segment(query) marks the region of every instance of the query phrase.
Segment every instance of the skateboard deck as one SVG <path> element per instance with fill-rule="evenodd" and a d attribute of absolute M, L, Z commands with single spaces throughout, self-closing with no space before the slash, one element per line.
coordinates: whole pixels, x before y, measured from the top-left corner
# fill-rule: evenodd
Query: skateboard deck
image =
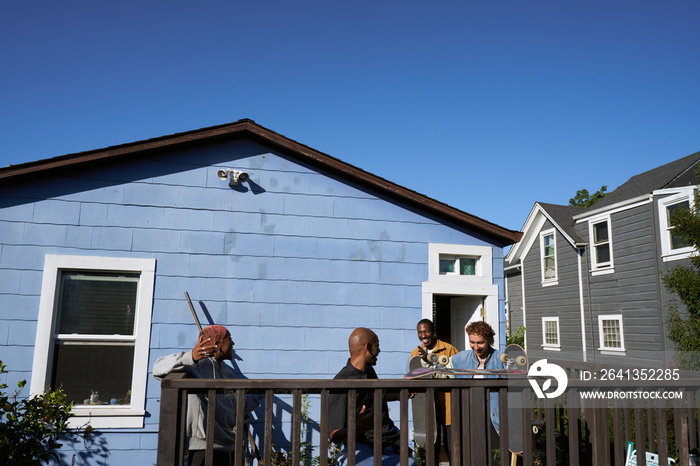
<path fill-rule="evenodd" d="M 413 425 L 414 435 L 414 441 L 416 445 L 422 448 L 426 448 L 426 419 L 425 415 L 426 411 L 426 393 L 416 393 L 411 400 L 412 404 Z M 409 366 L 409 373 L 416 370 L 423 369 L 420 356 L 415 356 L 410 359 Z M 434 430 L 433 439 L 435 439 L 437 432 Z M 436 426 L 435 421 L 433 421 L 433 426 Z"/>
<path fill-rule="evenodd" d="M 509 451 L 514 455 L 523 454 L 522 409 L 522 391 L 513 391 L 509 389 L 507 394 L 509 427 L 508 432 L 508 441 Z M 516 344 L 512 344 L 507 346 L 501 356 L 501 361 L 507 369 L 511 368 L 521 370 L 526 374 L 529 367 L 529 362 L 526 354 L 522 347 Z"/>
<path fill-rule="evenodd" d="M 488 375 L 503 376 L 507 377 L 512 376 L 523 376 L 527 374 L 527 370 L 519 369 L 457 369 L 438 366 L 436 367 L 421 367 L 410 371 L 403 376 L 406 379 L 412 379 L 424 377 L 431 377 L 436 374 L 441 374 L 457 376 L 466 375 Z"/>

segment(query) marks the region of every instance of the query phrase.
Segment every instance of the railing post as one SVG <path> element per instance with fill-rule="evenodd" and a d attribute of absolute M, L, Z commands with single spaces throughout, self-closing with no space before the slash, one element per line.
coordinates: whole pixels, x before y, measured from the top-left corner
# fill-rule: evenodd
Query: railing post
<path fill-rule="evenodd" d="M 185 374 L 171 374 L 161 381 L 160 411 L 158 441 L 157 466 L 172 466 L 178 464 L 176 456 L 181 449 L 179 445 L 179 431 L 181 417 L 184 416 L 184 408 L 180 402 L 180 390 L 172 387 L 170 381 L 173 379 L 181 379 Z M 182 457 L 179 463 L 182 464 Z"/>

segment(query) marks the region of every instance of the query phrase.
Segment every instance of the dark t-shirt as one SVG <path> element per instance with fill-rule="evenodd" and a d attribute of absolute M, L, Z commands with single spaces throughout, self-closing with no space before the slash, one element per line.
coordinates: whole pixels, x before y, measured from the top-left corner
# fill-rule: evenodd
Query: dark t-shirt
<path fill-rule="evenodd" d="M 347 427 L 347 395 L 339 394 L 332 394 L 329 398 L 329 432 Z M 395 427 L 388 414 L 388 407 L 385 397 L 382 402 L 382 443 L 384 447 L 392 446 L 398 450 L 400 439 L 399 432 Z M 333 379 L 378 379 L 376 373 L 371 366 L 365 373 L 357 369 L 348 361 L 346 365 Z M 366 408 L 365 414 L 370 414 L 374 413 L 374 399 L 372 390 L 365 391 L 358 390 L 356 405 L 358 414 L 364 404 Z M 373 428 L 366 431 L 356 433 L 356 442 L 373 446 L 374 436 Z"/>

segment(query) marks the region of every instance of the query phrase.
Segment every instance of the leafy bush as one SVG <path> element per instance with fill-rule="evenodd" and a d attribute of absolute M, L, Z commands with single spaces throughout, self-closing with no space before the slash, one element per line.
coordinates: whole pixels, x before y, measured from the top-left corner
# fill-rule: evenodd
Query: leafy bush
<path fill-rule="evenodd" d="M 0 456 L 3 460 L 5 465 L 11 466 L 18 465 L 35 465 L 44 460 L 48 465 L 50 458 L 58 459 L 58 454 L 54 451 L 62 446 L 58 439 L 66 429 L 69 418 L 73 416 L 71 412 L 72 402 L 68 403 L 65 393 L 61 390 L 49 390 L 42 394 L 28 398 L 20 398 L 19 394 L 26 384 L 26 380 L 17 383 L 17 388 L 14 393 L 9 394 L 4 391 L 9 385 L 0 382 Z M 0 360 L 0 376 L 6 372 L 4 363 Z M 93 429 L 88 425 L 83 432 L 88 435 Z"/>

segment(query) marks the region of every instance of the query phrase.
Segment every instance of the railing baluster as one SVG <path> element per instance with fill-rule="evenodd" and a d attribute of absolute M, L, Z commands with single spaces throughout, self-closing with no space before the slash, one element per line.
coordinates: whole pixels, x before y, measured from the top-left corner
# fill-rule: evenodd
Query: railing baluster
<path fill-rule="evenodd" d="M 244 457 L 244 445 L 246 433 L 245 418 L 245 391 L 242 389 L 237 389 L 235 393 L 236 399 L 236 428 L 235 443 L 234 466 L 242 466 Z"/>
<path fill-rule="evenodd" d="M 375 387 L 373 397 L 374 411 L 373 422 L 374 440 L 373 448 L 374 464 L 381 464 L 382 460 L 383 448 L 381 435 L 382 429 L 382 417 L 383 395 L 383 390 Z"/>
<path fill-rule="evenodd" d="M 329 435 L 328 424 L 328 411 L 329 391 L 325 389 L 321 391 L 320 402 L 320 421 L 319 425 L 320 445 L 320 451 L 319 466 L 328 466 Z"/>
<path fill-rule="evenodd" d="M 300 450 L 301 428 L 301 403 L 302 399 L 300 390 L 293 390 L 292 417 L 292 464 L 296 465 L 300 463 Z"/>
<path fill-rule="evenodd" d="M 656 425 L 658 436 L 658 444 L 659 465 L 668 465 L 668 452 L 667 429 L 666 407 L 665 400 L 661 399 L 657 399 L 655 404 L 656 418 Z"/>
<path fill-rule="evenodd" d="M 508 399 L 507 395 L 508 391 L 506 387 L 501 387 L 498 392 L 499 396 L 499 418 L 500 434 L 499 438 L 500 460 L 501 466 L 506 466 L 510 464 L 509 451 L 508 447 L 509 431 L 508 406 L 507 407 Z"/>
<path fill-rule="evenodd" d="M 408 389 L 402 389 L 399 394 L 400 404 L 400 419 L 399 423 L 400 427 L 400 462 L 401 466 L 408 466 L 409 449 L 408 442 Z"/>
<path fill-rule="evenodd" d="M 355 456 L 356 438 L 356 430 L 357 400 L 357 390 L 353 389 L 349 389 L 347 397 L 347 436 L 348 436 L 346 444 L 348 460 L 348 466 L 355 466 L 356 460 Z"/>
<path fill-rule="evenodd" d="M 425 454 L 427 466 L 435 466 L 435 431 L 436 427 L 435 418 L 435 392 L 433 388 L 427 388 L 425 395 L 425 416 L 426 444 Z"/>
<path fill-rule="evenodd" d="M 645 451 L 646 453 L 645 436 L 644 411 L 641 400 L 635 398 L 634 405 L 635 429 L 635 447 L 637 451 L 637 466 L 646 466 L 646 458 Z"/>
<path fill-rule="evenodd" d="M 264 438 L 263 458 L 264 466 L 271 466 L 273 451 L 272 453 L 273 411 L 274 394 L 271 388 L 265 391 L 265 399 Z"/>
<path fill-rule="evenodd" d="M 450 425 L 451 433 L 451 443 L 450 447 L 451 463 L 453 465 L 461 465 L 462 463 L 461 447 L 460 410 L 460 393 L 464 390 L 456 389 L 457 388 L 451 390 L 449 413 L 450 411 L 451 427 Z"/>
<path fill-rule="evenodd" d="M 547 398 L 544 403 L 544 411 L 546 451 L 546 462 L 548 466 L 556 466 L 556 461 L 555 436 L 556 431 L 555 420 L 555 399 Z"/>
<path fill-rule="evenodd" d="M 207 422 L 206 431 L 205 466 L 213 466 L 213 448 L 215 429 L 216 403 L 217 394 L 215 389 L 211 389 L 208 391 Z"/>

